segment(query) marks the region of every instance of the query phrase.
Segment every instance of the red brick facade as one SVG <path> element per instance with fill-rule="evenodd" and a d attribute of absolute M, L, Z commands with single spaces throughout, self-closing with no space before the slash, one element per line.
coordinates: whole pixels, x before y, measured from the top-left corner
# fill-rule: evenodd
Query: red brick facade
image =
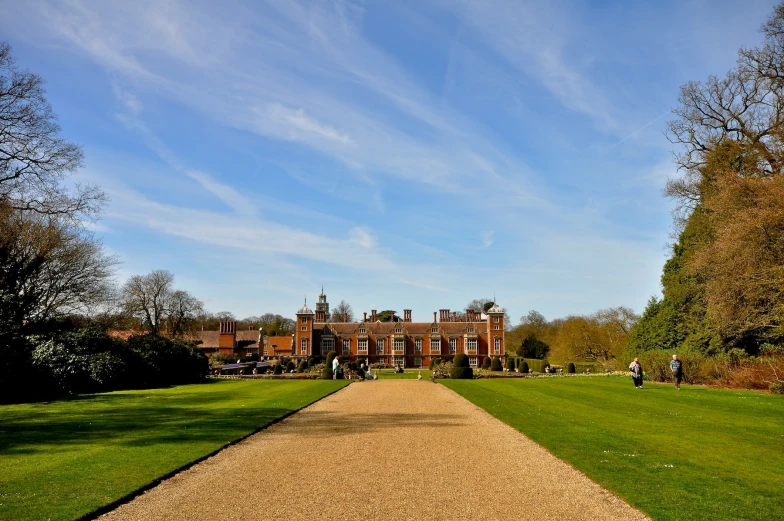
<path fill-rule="evenodd" d="M 326 317 L 320 313 L 314 313 L 305 305 L 297 313 L 297 328 L 292 349 L 292 356 L 297 358 L 324 357 L 328 352 L 333 350 L 339 354 L 342 362 L 365 359 L 370 363 L 379 362 L 407 367 L 418 367 L 427 366 L 432 358 L 451 359 L 458 353 L 466 353 L 472 365 L 480 365 L 486 356 L 497 356 L 504 362 L 504 312 L 496 304 L 485 313 L 467 310 L 464 319 L 458 319 L 457 314 L 441 309 L 438 321 L 434 312 L 432 322 L 411 322 L 411 310 L 404 310 L 403 321 L 382 322 L 376 321 L 376 311 L 372 310 L 369 322 L 366 313 L 362 322 L 326 322 Z"/>

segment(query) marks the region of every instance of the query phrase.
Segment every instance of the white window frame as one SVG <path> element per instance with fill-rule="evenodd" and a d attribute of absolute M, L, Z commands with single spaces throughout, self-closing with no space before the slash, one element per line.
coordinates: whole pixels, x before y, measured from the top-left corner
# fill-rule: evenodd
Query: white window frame
<path fill-rule="evenodd" d="M 441 338 L 435 339 L 431 338 L 430 341 L 430 352 L 433 353 L 441 353 L 441 346 L 442 340 Z M 437 342 L 437 345 L 433 345 L 436 344 Z"/>
<path fill-rule="evenodd" d="M 470 356 L 472 357 L 469 357 L 469 366 L 473 367 L 477 367 L 477 363 L 478 357 L 474 356 Z"/>
<path fill-rule="evenodd" d="M 431 333 L 438 333 L 438 328 L 436 327 L 432 328 L 431 329 Z"/>
<path fill-rule="evenodd" d="M 494 348 L 495 354 L 500 354 L 501 346 L 501 341 L 500 337 L 495 337 L 494 340 Z"/>
<path fill-rule="evenodd" d="M 301 323 L 307 323 L 307 317 L 303 316 L 302 318 L 301 316 Z"/>
<path fill-rule="evenodd" d="M 478 348 L 478 343 L 477 339 L 467 339 L 466 342 L 465 350 L 468 352 L 476 352 Z"/>
<path fill-rule="evenodd" d="M 422 367 L 422 357 L 415 357 L 414 360 L 414 366 L 417 367 Z"/>
<path fill-rule="evenodd" d="M 422 351 L 422 340 L 421 338 L 417 338 L 414 340 L 415 352 L 421 353 Z"/>
<path fill-rule="evenodd" d="M 384 354 L 385 346 L 385 338 L 381 338 L 376 340 L 376 354 Z"/>
<path fill-rule="evenodd" d="M 308 353 L 308 339 L 306 338 L 302 338 L 301 341 L 301 347 L 300 345 L 302 355 L 307 355 Z"/>
<path fill-rule="evenodd" d="M 395 352 L 396 352 L 400 351 L 405 352 L 405 340 L 403 339 L 394 339 L 393 344 L 393 348 Z"/>
<path fill-rule="evenodd" d="M 322 338 L 321 341 L 321 355 L 325 355 L 331 351 L 334 350 L 334 339 L 332 338 Z"/>
<path fill-rule="evenodd" d="M 404 366 L 405 364 L 404 356 L 400 355 L 393 357 L 393 364 L 396 365 Z"/>
<path fill-rule="evenodd" d="M 396 328 L 395 331 L 397 333 L 402 333 L 402 328 Z"/>
<path fill-rule="evenodd" d="M 500 326 L 499 325 L 495 325 L 494 328 L 494 330 L 500 330 Z"/>
<path fill-rule="evenodd" d="M 358 342 L 358 353 L 363 354 L 367 354 L 368 352 L 368 339 L 359 339 Z"/>
<path fill-rule="evenodd" d="M 467 331 L 469 333 L 474 333 L 474 329 L 473 327 L 469 327 Z"/>
<path fill-rule="evenodd" d="M 301 329 L 301 331 L 307 331 L 307 326 L 302 326 Z"/>
<path fill-rule="evenodd" d="M 344 354 L 350 354 L 351 343 L 351 339 L 343 339 L 342 344 L 343 349 L 342 350 Z"/>
<path fill-rule="evenodd" d="M 496 315 L 496 316 L 493 317 L 493 321 L 494 323 L 498 323 L 500 321 L 500 317 Z"/>
<path fill-rule="evenodd" d="M 362 334 L 366 333 L 366 329 L 364 328 L 360 328 L 359 331 L 360 334 Z"/>
<path fill-rule="evenodd" d="M 452 353 L 456 353 L 457 347 L 457 339 L 455 338 L 450 338 L 449 341 L 449 352 Z"/>

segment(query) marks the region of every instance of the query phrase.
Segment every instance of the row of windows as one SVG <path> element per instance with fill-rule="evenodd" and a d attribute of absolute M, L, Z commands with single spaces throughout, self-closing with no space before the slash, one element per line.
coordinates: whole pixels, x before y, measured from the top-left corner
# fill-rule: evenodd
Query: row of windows
<path fill-rule="evenodd" d="M 322 339 L 322 354 L 328 353 L 333 347 L 332 339 Z M 368 345 L 368 341 L 366 340 L 359 340 L 358 347 L 359 354 L 367 354 Z M 308 339 L 302 338 L 300 355 L 307 355 Z M 467 351 L 471 352 L 476 350 L 476 339 L 469 339 L 467 347 Z M 343 342 L 343 351 L 346 355 L 350 353 L 350 340 L 346 338 Z M 500 338 L 496 338 L 494 344 L 494 350 L 496 354 L 500 354 Z M 417 339 L 415 343 L 415 352 L 421 352 L 421 339 Z M 440 347 L 435 341 L 431 346 L 431 351 L 440 352 Z M 477 365 L 477 357 L 469 357 L 469 363 L 472 367 Z M 403 357 L 399 356 L 395 356 L 396 364 L 402 364 Z M 381 346 L 377 348 L 377 353 L 383 354 L 383 340 Z M 455 352 L 452 347 L 450 341 L 450 352 Z"/>
<path fill-rule="evenodd" d="M 334 349 L 334 340 L 331 338 L 323 338 L 321 341 L 321 354 L 325 355 Z M 430 349 L 431 353 L 441 353 L 441 339 L 430 339 Z M 477 339 L 466 339 L 466 352 L 476 352 L 478 343 Z M 358 352 L 362 354 L 367 354 L 368 350 L 368 339 L 358 339 Z M 379 355 L 384 353 L 386 344 L 385 339 L 378 339 L 376 342 L 376 351 Z M 394 351 L 405 351 L 405 341 L 402 339 L 394 339 Z M 304 355 L 308 353 L 308 338 L 301 338 L 300 354 Z M 344 339 L 342 342 L 342 349 L 345 354 L 350 353 L 351 339 Z M 500 354 L 501 344 L 501 338 L 495 337 L 493 346 L 495 354 Z M 457 339 L 449 339 L 449 353 L 455 353 L 457 349 Z M 415 352 L 422 352 L 422 339 L 418 338 L 414 342 Z"/>

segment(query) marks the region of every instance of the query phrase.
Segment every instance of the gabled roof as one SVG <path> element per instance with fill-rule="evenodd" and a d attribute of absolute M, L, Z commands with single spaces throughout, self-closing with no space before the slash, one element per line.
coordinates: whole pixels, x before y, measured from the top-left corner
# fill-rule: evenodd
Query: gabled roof
<path fill-rule="evenodd" d="M 265 348 L 272 349 L 279 351 L 292 351 L 292 344 L 293 340 L 291 336 L 270 336 L 265 338 Z"/>

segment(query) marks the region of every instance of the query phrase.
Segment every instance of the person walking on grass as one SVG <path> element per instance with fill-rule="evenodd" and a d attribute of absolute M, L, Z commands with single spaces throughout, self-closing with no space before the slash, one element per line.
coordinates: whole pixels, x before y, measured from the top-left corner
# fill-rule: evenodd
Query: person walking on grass
<path fill-rule="evenodd" d="M 670 367 L 673 377 L 674 384 L 676 389 L 680 391 L 680 386 L 682 379 L 682 363 L 678 359 L 677 355 L 673 355 L 670 363 Z"/>
<path fill-rule="evenodd" d="M 631 364 L 629 365 L 629 369 L 631 373 L 632 378 L 636 388 L 640 389 L 643 385 L 643 372 L 638 358 L 635 358 Z"/>
<path fill-rule="evenodd" d="M 339 357 L 335 356 L 334 360 L 333 358 L 332 366 L 333 380 L 337 380 L 337 371 L 340 366 Z"/>

